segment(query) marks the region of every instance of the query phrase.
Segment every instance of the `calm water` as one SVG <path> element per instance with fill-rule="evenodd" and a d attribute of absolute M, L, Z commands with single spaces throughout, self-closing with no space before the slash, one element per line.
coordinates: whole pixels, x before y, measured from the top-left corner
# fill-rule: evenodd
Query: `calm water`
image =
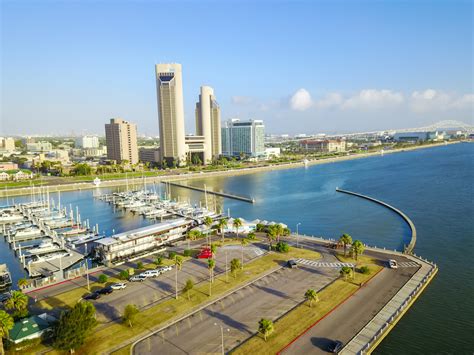
<path fill-rule="evenodd" d="M 209 178 L 191 181 L 193 185 L 205 185 L 210 189 L 220 190 L 248 195 L 256 199 L 255 205 L 226 199 L 215 201 L 232 215 L 250 219 L 258 218 L 285 222 L 293 230 L 299 222 L 299 233 L 332 237 L 345 233 L 372 245 L 401 249 L 409 241 L 410 229 L 396 214 L 369 201 L 335 192 L 336 186 L 378 198 L 393 205 L 408 214 L 417 227 L 418 239 L 415 252 L 438 263 L 440 270 L 434 281 L 377 350 L 379 354 L 450 353 L 473 353 L 474 345 L 471 336 L 474 326 L 473 281 L 473 219 L 474 143 L 453 145 L 351 161 L 313 166 L 306 168 L 282 170 L 230 177 Z M 146 223 L 142 218 L 122 213 L 114 213 L 108 204 L 93 200 L 91 191 L 62 193 L 62 203 L 78 205 L 83 219 L 89 218 L 91 225 L 96 223 L 109 234 L 114 230 L 118 232 L 138 227 Z M 172 188 L 173 197 L 204 203 L 203 194 L 180 188 Z M 0 242 L 0 260 L 7 260 L 15 277 L 22 273 L 11 254 Z M 212 204 L 214 200 L 210 196 L 207 203 Z"/>

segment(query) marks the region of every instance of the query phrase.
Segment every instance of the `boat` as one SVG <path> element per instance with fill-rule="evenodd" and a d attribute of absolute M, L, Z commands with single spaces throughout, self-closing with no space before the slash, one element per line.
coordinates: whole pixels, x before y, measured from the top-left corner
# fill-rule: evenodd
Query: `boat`
<path fill-rule="evenodd" d="M 14 233 L 14 237 L 27 237 L 41 234 L 41 230 L 39 227 L 35 226 L 32 226 L 22 229 L 19 230 Z"/>
<path fill-rule="evenodd" d="M 87 228 L 79 227 L 75 227 L 70 230 L 65 231 L 61 234 L 66 237 L 68 236 L 71 236 L 81 234 L 87 232 L 88 229 Z"/>
<path fill-rule="evenodd" d="M 24 216 L 22 215 L 16 214 L 2 213 L 0 216 L 0 224 L 5 224 L 9 223 L 18 222 L 24 219 Z"/>
<path fill-rule="evenodd" d="M 12 283 L 11 275 L 6 264 L 0 264 L 0 288 L 4 288 L 10 286 Z"/>
<path fill-rule="evenodd" d="M 29 255 L 34 255 L 49 252 L 54 251 L 59 249 L 59 246 L 55 244 L 50 241 L 43 241 L 35 248 L 33 248 L 30 250 L 28 252 Z"/>

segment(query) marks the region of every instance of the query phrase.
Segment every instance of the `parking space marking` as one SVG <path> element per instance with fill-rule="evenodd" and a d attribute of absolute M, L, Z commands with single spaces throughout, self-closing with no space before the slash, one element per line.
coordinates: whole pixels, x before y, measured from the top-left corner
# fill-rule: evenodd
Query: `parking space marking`
<path fill-rule="evenodd" d="M 301 258 L 299 259 L 294 260 L 299 264 L 316 267 L 329 268 L 353 267 L 356 265 L 351 263 L 335 262 L 318 262 Z"/>

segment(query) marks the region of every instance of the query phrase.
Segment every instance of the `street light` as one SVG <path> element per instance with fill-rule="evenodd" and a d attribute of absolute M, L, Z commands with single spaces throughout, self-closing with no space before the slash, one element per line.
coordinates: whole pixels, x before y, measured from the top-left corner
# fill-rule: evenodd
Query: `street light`
<path fill-rule="evenodd" d="M 296 228 L 296 243 L 297 241 L 296 245 L 298 249 L 299 235 L 298 228 L 301 223 L 297 223 Z"/>
<path fill-rule="evenodd" d="M 219 326 L 221 330 L 221 335 L 222 351 L 222 355 L 225 355 L 224 342 L 224 329 L 222 325 L 217 323 L 214 323 L 215 326 Z M 229 332 L 230 332 L 230 329 L 227 328 L 226 331 Z"/>

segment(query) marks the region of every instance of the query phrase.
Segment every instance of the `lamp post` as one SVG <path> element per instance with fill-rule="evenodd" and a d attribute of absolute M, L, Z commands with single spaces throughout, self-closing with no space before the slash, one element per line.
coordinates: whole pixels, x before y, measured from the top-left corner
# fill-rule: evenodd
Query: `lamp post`
<path fill-rule="evenodd" d="M 296 228 L 296 245 L 298 249 L 299 239 L 299 235 L 298 228 L 300 224 L 301 226 L 301 223 L 297 223 Z"/>
<path fill-rule="evenodd" d="M 222 355 L 225 355 L 224 340 L 224 329 L 222 325 L 217 323 L 214 323 L 215 326 L 219 326 L 221 330 L 221 341 L 222 351 Z M 230 329 L 227 328 L 226 331 L 229 332 L 230 332 Z"/>

